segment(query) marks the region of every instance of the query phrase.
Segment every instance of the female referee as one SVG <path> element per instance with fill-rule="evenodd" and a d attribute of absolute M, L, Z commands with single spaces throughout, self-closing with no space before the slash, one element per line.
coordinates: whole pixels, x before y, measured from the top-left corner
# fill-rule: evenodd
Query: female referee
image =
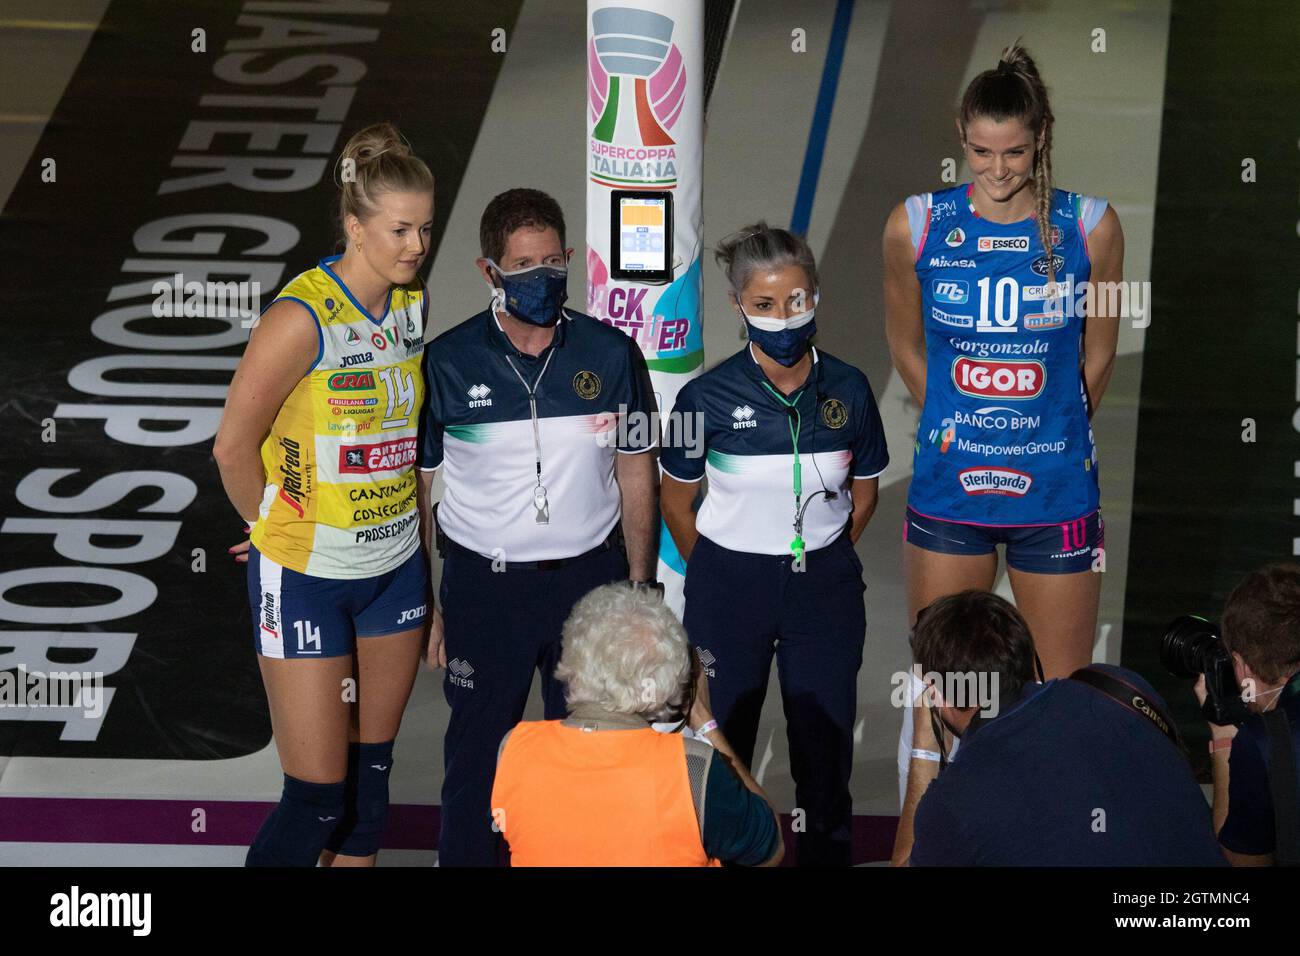
<path fill-rule="evenodd" d="M 889 463 L 885 438 L 870 386 L 863 372 L 810 345 L 819 280 L 813 255 L 803 239 L 760 222 L 721 242 L 716 259 L 725 266 L 731 301 L 748 329 L 749 345 L 680 390 L 662 453 L 661 512 L 680 553 L 686 560 L 684 624 L 706 671 L 715 717 L 745 765 L 751 764 L 773 656 L 777 659 L 797 805 L 805 815 L 797 853 L 799 865 L 847 865 L 850 861 L 852 799 L 849 791 L 857 685 L 866 625 L 861 564 L 853 548 L 877 505 L 877 477 Z M 697 516 L 692 510 L 699 480 L 708 475 L 708 488 Z M 703 435 L 701 444 L 687 445 L 685 437 Z"/>
<path fill-rule="evenodd" d="M 433 213 L 433 176 L 390 124 L 377 124 L 353 135 L 339 159 L 339 213 L 346 249 L 290 281 L 261 316 L 233 379 L 214 451 L 227 495 L 252 528 L 247 573 L 253 632 L 284 777 L 282 798 L 254 839 L 246 859 L 249 866 L 373 865 L 385 824 L 393 744 L 421 656 L 431 588 L 417 505 L 417 427 L 424 391 L 421 362 L 429 302 L 417 274 L 427 252 Z"/>
<path fill-rule="evenodd" d="M 1124 241 L 1118 217 L 1104 200 L 1052 188 L 1051 159 L 1053 116 L 1036 64 L 1018 42 L 1005 51 L 997 66 L 976 76 L 963 94 L 956 127 L 972 182 L 941 191 L 910 196 L 893 210 L 884 232 L 886 330 L 895 367 L 921 409 L 905 525 L 904 563 L 911 621 L 936 598 L 970 588 L 992 590 L 998 567 L 996 547 L 1002 543 L 1016 603 L 1031 629 L 1046 678 L 1063 677 L 1090 663 L 1098 610 L 1103 543 L 1096 452 L 1090 421 L 1112 374 L 1119 324 L 1105 294 L 1087 295 L 1121 279 Z M 899 768 L 934 755 L 910 750 L 911 717 L 905 721 Z"/>

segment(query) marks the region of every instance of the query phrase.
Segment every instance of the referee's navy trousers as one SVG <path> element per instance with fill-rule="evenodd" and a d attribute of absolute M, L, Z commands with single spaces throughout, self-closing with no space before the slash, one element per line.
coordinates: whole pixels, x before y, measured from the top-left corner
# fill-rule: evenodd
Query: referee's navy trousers
<path fill-rule="evenodd" d="M 552 570 L 492 570 L 491 560 L 456 549 L 449 551 L 444 562 L 440 593 L 448 665 L 443 690 L 452 710 L 444 741 L 444 776 L 438 849 L 440 866 L 498 866 L 506 860 L 504 845 L 492 819 L 489 805 L 499 746 L 505 734 L 521 721 L 535 670 L 539 670 L 546 720 L 567 716 L 562 685 L 553 678 L 561 647 L 562 627 L 574 604 L 596 586 L 627 578 L 628 568 L 623 552 L 613 547 Z"/>
<path fill-rule="evenodd" d="M 792 557 L 731 551 L 700 535 L 688 562 L 685 583 L 684 627 L 708 670 L 710 703 L 716 720 L 739 757 L 752 769 L 758 722 L 776 655 L 798 811 L 802 810 L 803 832 L 798 831 L 800 815 L 795 814 L 798 865 L 848 865 L 851 861 L 852 800 L 850 790 L 858 670 L 861 666 L 866 625 L 862 566 L 846 533 L 826 547 L 805 553 L 805 570 L 794 571 Z"/>

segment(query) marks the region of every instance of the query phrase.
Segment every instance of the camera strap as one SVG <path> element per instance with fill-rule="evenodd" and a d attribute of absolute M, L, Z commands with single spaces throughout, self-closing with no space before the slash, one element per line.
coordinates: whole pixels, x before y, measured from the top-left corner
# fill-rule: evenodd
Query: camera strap
<path fill-rule="evenodd" d="M 1071 674 L 1069 679 L 1077 681 L 1097 690 L 1151 724 L 1176 746 L 1186 759 L 1187 753 L 1176 726 L 1168 715 L 1142 691 L 1127 682 L 1091 667 L 1083 667 Z"/>
<path fill-rule="evenodd" d="M 1289 721 L 1285 712 L 1278 707 L 1261 714 L 1268 738 L 1269 750 L 1268 776 L 1274 813 L 1275 833 L 1274 863 L 1280 866 L 1300 866 L 1300 845 L 1297 841 L 1300 812 L 1295 755 Z"/>

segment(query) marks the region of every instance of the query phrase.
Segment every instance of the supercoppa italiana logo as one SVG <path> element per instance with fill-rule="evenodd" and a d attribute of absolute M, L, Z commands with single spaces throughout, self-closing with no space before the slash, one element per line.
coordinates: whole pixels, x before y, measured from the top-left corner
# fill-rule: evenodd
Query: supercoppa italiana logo
<path fill-rule="evenodd" d="M 652 11 L 608 6 L 592 12 L 592 39 L 588 45 L 588 98 L 591 133 L 589 138 L 590 174 L 594 181 L 613 188 L 674 188 L 677 183 L 677 144 L 670 132 L 682 114 L 687 95 L 686 70 L 681 51 L 672 40 L 674 20 Z"/>

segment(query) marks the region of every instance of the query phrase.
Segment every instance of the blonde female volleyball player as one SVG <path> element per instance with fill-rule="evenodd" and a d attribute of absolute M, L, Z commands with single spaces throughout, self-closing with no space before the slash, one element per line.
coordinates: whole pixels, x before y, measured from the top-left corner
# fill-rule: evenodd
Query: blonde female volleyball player
<path fill-rule="evenodd" d="M 381 123 L 356 133 L 344 148 L 339 165 L 339 213 L 346 249 L 291 280 L 262 315 L 232 382 L 214 451 L 229 500 L 252 527 L 248 561 L 248 586 L 254 636 L 284 778 L 283 795 L 248 850 L 247 865 L 313 866 L 320 860 L 332 865 L 373 865 L 386 819 L 393 743 L 420 659 L 430 605 L 428 567 L 417 505 L 417 427 L 424 394 L 421 364 L 429 301 L 417 273 L 427 253 L 433 214 L 433 177 L 393 126 Z"/>

